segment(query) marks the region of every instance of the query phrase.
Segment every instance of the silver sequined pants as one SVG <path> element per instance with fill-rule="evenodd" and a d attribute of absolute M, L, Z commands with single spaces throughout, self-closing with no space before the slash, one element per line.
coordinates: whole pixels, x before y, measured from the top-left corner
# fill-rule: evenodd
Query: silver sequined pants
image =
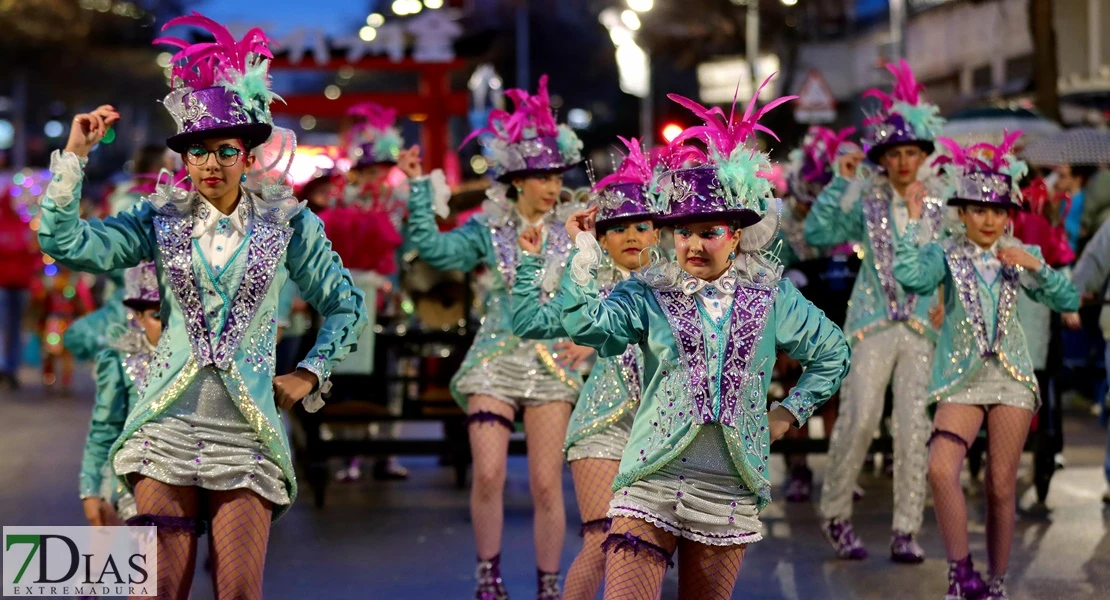
<path fill-rule="evenodd" d="M 903 324 L 898 325 L 870 335 L 854 345 L 850 371 L 843 383 L 838 417 L 831 435 L 829 451 L 829 468 L 824 479 L 819 510 L 825 520 L 851 518 L 853 505 L 852 493 L 861 470 L 866 452 L 881 421 L 886 387 L 891 383 L 893 390 L 892 431 L 894 450 L 894 504 L 893 529 L 915 534 L 922 525 L 926 491 L 927 441 L 931 428 L 925 407 L 934 351 L 933 344 Z"/>

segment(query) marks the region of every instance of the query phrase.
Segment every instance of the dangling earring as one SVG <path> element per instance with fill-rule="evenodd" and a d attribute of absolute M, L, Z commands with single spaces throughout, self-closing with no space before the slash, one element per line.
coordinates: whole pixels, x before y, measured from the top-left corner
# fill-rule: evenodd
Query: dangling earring
<path fill-rule="evenodd" d="M 519 198 L 523 196 L 523 188 L 516 188 L 517 196 Z"/>
<path fill-rule="evenodd" d="M 247 177 L 246 173 L 242 173 L 240 181 L 243 183 L 245 183 L 247 181 Z"/>
<path fill-rule="evenodd" d="M 728 258 L 730 261 L 735 259 L 736 255 L 735 252 L 731 252 L 728 257 Z"/>

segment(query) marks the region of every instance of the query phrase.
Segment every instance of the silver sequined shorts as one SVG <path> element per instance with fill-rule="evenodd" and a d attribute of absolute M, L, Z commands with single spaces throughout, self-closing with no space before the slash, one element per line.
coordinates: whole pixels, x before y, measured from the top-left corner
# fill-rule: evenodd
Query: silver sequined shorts
<path fill-rule="evenodd" d="M 263 443 L 236 407 L 215 370 L 210 367 L 201 370 L 179 399 L 159 418 L 147 423 L 123 444 L 114 461 L 115 471 L 121 475 L 138 474 L 170 485 L 199 487 L 211 490 L 249 489 L 276 505 L 288 505 L 290 501 L 283 473 L 276 463 L 265 454 Z"/>
<path fill-rule="evenodd" d="M 578 391 L 551 372 L 542 362 L 532 346 L 524 345 L 512 351 L 500 355 L 474 366 L 460 376 L 455 385 L 456 389 L 466 396 L 487 395 L 512 405 L 515 411 L 525 407 L 540 405 L 552 402 L 567 402 L 573 405 L 577 401 Z"/>
<path fill-rule="evenodd" d="M 576 442 L 567 449 L 567 461 L 572 462 L 577 460 L 589 458 L 620 461 L 629 438 L 634 417 L 634 413 L 629 412 L 621 418 L 608 427 Z"/>
<path fill-rule="evenodd" d="M 1040 407 L 1037 395 L 1028 387 L 1020 383 L 1007 373 L 996 358 L 990 358 L 970 379 L 964 387 L 954 394 L 941 400 L 940 403 L 948 403 L 983 406 L 994 405 L 1003 405 L 1035 411 Z"/>
<path fill-rule="evenodd" d="M 758 515 L 757 496 L 744 485 L 732 461 L 719 425 L 704 425 L 682 454 L 654 473 L 616 492 L 608 513 L 609 517 L 625 516 L 645 520 L 676 536 L 707 545 L 722 546 L 744 545 L 762 540 L 763 527 Z"/>

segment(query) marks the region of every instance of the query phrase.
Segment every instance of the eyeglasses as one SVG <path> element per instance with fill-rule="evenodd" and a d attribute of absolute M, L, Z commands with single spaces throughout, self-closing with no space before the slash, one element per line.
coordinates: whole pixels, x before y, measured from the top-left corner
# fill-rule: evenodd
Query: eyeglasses
<path fill-rule="evenodd" d="M 189 163 L 195 166 L 204 166 L 208 161 L 209 154 L 214 154 L 219 165 L 225 167 L 230 167 L 236 164 L 239 160 L 242 153 L 241 149 L 230 146 L 220 146 L 216 151 L 210 151 L 205 146 L 195 145 L 189 147 L 185 154 Z"/>

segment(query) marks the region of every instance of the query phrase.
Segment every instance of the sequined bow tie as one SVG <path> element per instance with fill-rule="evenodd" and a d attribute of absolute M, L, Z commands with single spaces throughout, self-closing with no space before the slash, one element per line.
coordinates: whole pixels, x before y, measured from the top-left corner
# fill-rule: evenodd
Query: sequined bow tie
<path fill-rule="evenodd" d="M 736 289 L 735 275 L 730 271 L 713 282 L 709 282 L 696 277 L 690 276 L 685 277 L 682 283 L 682 290 L 684 294 L 689 296 L 701 292 L 705 295 L 710 297 L 723 296 L 730 296 L 734 294 Z"/>

